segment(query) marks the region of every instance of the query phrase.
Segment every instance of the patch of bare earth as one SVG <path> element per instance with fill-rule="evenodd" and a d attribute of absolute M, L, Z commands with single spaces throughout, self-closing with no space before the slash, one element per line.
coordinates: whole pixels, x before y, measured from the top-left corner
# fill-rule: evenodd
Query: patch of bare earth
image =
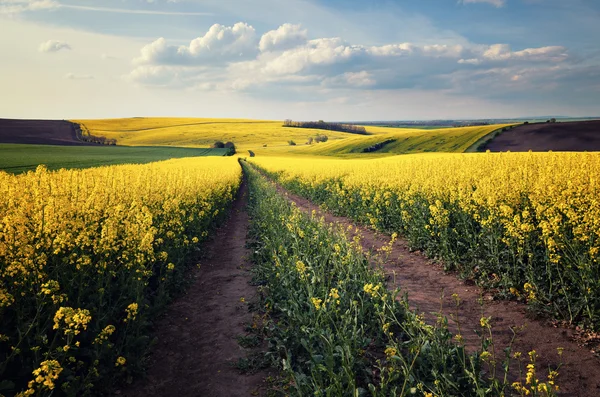
<path fill-rule="evenodd" d="M 75 145 L 93 145 L 93 144 L 80 141 L 77 136 L 76 125 L 68 121 L 60 120 L 31 120 L 9 119 L 0 119 L 0 143 L 29 144 L 62 145 L 70 146 Z"/>
<path fill-rule="evenodd" d="M 561 388 L 561 395 L 570 396 L 600 396 L 600 362 L 589 349 L 581 343 L 582 339 L 571 329 L 554 327 L 550 321 L 532 318 L 524 304 L 511 301 L 494 301 L 490 294 L 473 285 L 467 285 L 454 275 L 445 273 L 442 268 L 420 253 L 411 251 L 406 241 L 398 239 L 394 245 L 388 260 L 383 266 L 390 287 L 394 288 L 399 286 L 408 296 L 409 302 L 413 308 L 425 314 L 427 321 L 432 324 L 437 320 L 436 312 L 447 316 L 450 330 L 456 335 L 459 325 L 468 351 L 478 350 L 480 339 L 474 330 L 481 330 L 480 321 L 482 316 L 491 317 L 494 342 L 499 362 L 504 358 L 503 348 L 510 344 L 513 334 L 510 328 L 523 327 L 513 345 L 513 351 L 523 352 L 523 357 L 527 357 L 527 352 L 535 349 L 538 354 L 538 378 L 545 379 L 548 367 L 556 368 L 562 360 L 563 365 L 557 383 Z M 314 210 L 328 222 L 342 225 L 347 229 L 349 225 L 362 236 L 362 245 L 365 250 L 377 250 L 390 242 L 390 237 L 376 232 L 369 228 L 357 225 L 349 218 L 335 216 L 323 211 L 310 201 L 288 192 L 279 186 L 279 192 L 295 203 L 304 212 L 310 213 Z M 517 381 L 519 374 L 516 364 L 510 371 L 510 379 Z M 457 311 L 452 294 L 457 294 L 461 301 L 456 318 Z M 556 351 L 559 347 L 564 349 L 561 358 Z"/>
<path fill-rule="evenodd" d="M 240 301 L 241 297 L 247 300 L 255 295 L 256 289 L 249 284 L 251 277 L 248 251 L 245 247 L 249 221 L 246 210 L 247 198 L 247 187 L 244 182 L 233 206 L 230 218 L 204 247 L 207 253 L 200 261 L 201 265 L 193 274 L 194 282 L 182 296 L 171 304 L 164 315 L 156 323 L 156 336 L 158 340 L 151 353 L 150 366 L 146 378 L 137 380 L 129 389 L 120 393 L 128 397 L 172 396 L 183 397 L 187 396 L 220 397 L 260 395 L 263 390 L 263 373 L 248 375 L 241 373 L 236 366 L 239 359 L 247 356 L 249 351 L 239 345 L 237 338 L 245 333 L 245 326 L 253 320 L 246 303 Z"/>
<path fill-rule="evenodd" d="M 521 152 L 531 150 L 535 152 L 551 151 L 600 151 L 600 120 L 594 120 L 592 121 L 547 123 L 539 123 L 523 125 L 504 132 L 487 143 L 484 149 L 494 152 L 506 151 Z"/>

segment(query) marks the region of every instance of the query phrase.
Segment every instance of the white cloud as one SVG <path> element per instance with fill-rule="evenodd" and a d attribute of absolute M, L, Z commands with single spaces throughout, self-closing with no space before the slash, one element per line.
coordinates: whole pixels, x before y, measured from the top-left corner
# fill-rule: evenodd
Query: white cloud
<path fill-rule="evenodd" d="M 40 44 L 39 49 L 40 52 L 50 53 L 51 52 L 57 52 L 61 50 L 71 50 L 71 48 L 69 44 L 63 41 L 53 40 L 49 40 L 45 42 Z"/>
<path fill-rule="evenodd" d="M 212 13 L 200 12 L 195 12 L 187 11 L 183 12 L 171 11 L 135 9 L 111 8 L 74 5 L 60 4 L 59 7 L 85 11 L 99 12 L 110 13 L 127 14 L 142 15 L 153 15 L 176 16 L 212 16 Z M 147 2 L 152 3 L 151 0 Z"/>
<path fill-rule="evenodd" d="M 183 65 L 206 62 L 214 63 L 235 60 L 247 59 L 256 56 L 258 42 L 255 29 L 250 25 L 240 22 L 231 27 L 216 24 L 211 27 L 206 34 L 191 41 L 189 46 L 179 46 L 169 45 L 163 37 L 141 49 L 141 56 L 133 61 L 138 64 L 160 64 Z"/>
<path fill-rule="evenodd" d="M 460 2 L 464 4 L 475 3 L 487 3 L 499 8 L 504 6 L 506 4 L 506 0 L 461 0 Z"/>
<path fill-rule="evenodd" d="M 513 61 L 534 62 L 560 62 L 565 61 L 569 57 L 567 49 L 561 46 L 549 46 L 537 48 L 529 48 L 513 52 L 508 44 L 495 44 L 490 46 L 484 47 L 476 57 L 467 59 L 461 59 L 457 62 L 461 64 L 479 65 L 484 63 Z"/>
<path fill-rule="evenodd" d="M 270 31 L 264 34 L 260 40 L 259 47 L 262 52 L 284 50 L 295 47 L 304 43 L 306 43 L 308 35 L 307 30 L 302 29 L 301 25 L 295 25 L 287 23 L 280 26 L 278 29 Z"/>
<path fill-rule="evenodd" d="M 460 85 L 477 84 L 462 78 L 462 71 L 470 73 L 475 70 L 477 78 L 483 79 L 491 69 L 497 77 L 501 68 L 507 69 L 501 76 L 509 76 L 505 81 L 514 83 L 519 79 L 525 79 L 528 74 L 524 69 L 534 64 L 543 66 L 569 60 L 567 48 L 556 46 L 530 48 L 514 51 L 506 44 L 483 45 L 470 43 L 446 44 L 404 42 L 373 46 L 352 44 L 339 37 L 308 39 L 308 32 L 299 25 L 285 24 L 260 36 L 247 24 L 239 23 L 231 27 L 213 25 L 207 33 L 185 46 L 169 45 L 163 37 L 142 48 L 140 57 L 134 60 L 138 66 L 126 78 L 141 85 L 168 87 L 193 87 L 197 90 L 227 92 L 243 91 L 263 95 L 271 95 L 276 92 L 293 97 L 301 89 L 326 90 L 399 90 L 403 89 L 450 90 Z"/>

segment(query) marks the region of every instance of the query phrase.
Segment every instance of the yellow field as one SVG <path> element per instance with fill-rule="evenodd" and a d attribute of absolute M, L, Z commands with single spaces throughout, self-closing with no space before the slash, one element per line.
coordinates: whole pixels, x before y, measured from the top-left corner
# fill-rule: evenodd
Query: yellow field
<path fill-rule="evenodd" d="M 495 153 L 449 154 L 433 153 L 397 156 L 373 160 L 261 158 L 251 160 L 290 189 L 331 209 L 382 230 L 399 233 L 407 237 L 412 245 L 444 260 L 466 277 L 478 279 L 481 283 L 522 298 L 563 320 L 600 327 L 600 280 L 597 275 L 600 270 L 600 179 L 600 153 Z"/>
<path fill-rule="evenodd" d="M 136 118 L 132 119 L 77 120 L 73 121 L 84 125 L 93 134 L 117 139 L 117 145 L 140 146 L 146 145 L 155 146 L 208 147 L 218 140 L 223 142 L 230 141 L 234 142 L 239 150 L 253 150 L 262 149 L 266 144 L 267 147 L 288 146 L 288 141 L 293 140 L 299 145 L 304 144 L 309 136 L 324 132 L 320 130 L 289 128 L 282 127 L 283 122 L 275 121 L 245 120 L 241 119 L 209 119 L 187 118 Z M 332 140 L 343 139 L 351 134 L 326 131 L 326 135 Z"/>
<path fill-rule="evenodd" d="M 506 125 L 451 128 L 431 130 L 376 127 L 366 127 L 370 135 L 366 136 L 314 129 L 293 128 L 283 127 L 280 121 L 232 119 L 163 118 L 133 118 L 129 119 L 72 120 L 80 124 L 92 134 L 117 139 L 117 145 L 142 146 L 156 146 L 208 147 L 218 140 L 225 142 L 230 141 L 235 143 L 241 156 L 249 149 L 259 155 L 356 156 L 362 154 L 362 150 L 385 140 L 396 140 L 375 153 L 363 154 L 370 157 L 393 154 L 438 151 L 445 152 L 464 152 L 480 138 Z M 309 137 L 318 134 L 328 135 L 329 142 L 308 145 L 306 143 Z M 292 147 L 287 143 L 292 139 L 297 145 Z"/>
<path fill-rule="evenodd" d="M 139 363 L 148 331 L 148 325 L 155 308 L 164 304 L 170 293 L 181 287 L 186 268 L 186 257 L 208 234 L 215 220 L 220 219 L 235 196 L 241 180 L 241 169 L 235 158 L 206 157 L 163 161 L 144 165 L 123 165 L 51 172 L 42 167 L 19 176 L 0 172 L 0 320 L 0 343 L 14 349 L 2 349 L 0 356 L 0 379 L 14 380 L 16 390 L 23 389 L 25 395 L 52 395 L 55 385 L 67 395 L 85 395 L 94 384 L 122 367 Z M 12 368 L 30 368 L 20 374 Z"/>

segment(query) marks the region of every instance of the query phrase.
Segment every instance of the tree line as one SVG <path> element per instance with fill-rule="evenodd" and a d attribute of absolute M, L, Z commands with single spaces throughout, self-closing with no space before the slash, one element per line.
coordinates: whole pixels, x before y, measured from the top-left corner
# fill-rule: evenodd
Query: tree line
<path fill-rule="evenodd" d="M 325 122 L 322 120 L 316 121 L 306 121 L 302 122 L 298 121 L 294 121 L 290 119 L 286 119 L 283 125 L 284 127 L 301 128 L 308 128 L 328 130 L 333 131 L 344 132 L 363 135 L 368 135 L 365 127 L 349 124 L 335 123 Z"/>

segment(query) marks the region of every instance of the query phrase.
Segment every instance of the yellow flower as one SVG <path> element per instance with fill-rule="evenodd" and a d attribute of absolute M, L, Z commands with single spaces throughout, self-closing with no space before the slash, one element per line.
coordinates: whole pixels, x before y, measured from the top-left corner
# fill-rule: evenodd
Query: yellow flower
<path fill-rule="evenodd" d="M 70 307 L 62 307 L 55 313 L 54 320 L 54 325 L 53 329 L 62 329 L 66 335 L 78 335 L 81 330 L 86 330 L 88 324 L 91 320 L 91 316 L 89 310 L 85 309 L 74 309 Z"/>
<path fill-rule="evenodd" d="M 116 361 L 115 364 L 115 366 L 122 366 L 126 364 L 126 360 L 123 356 L 119 356 Z"/>
<path fill-rule="evenodd" d="M 386 351 L 384 351 L 388 359 L 389 359 L 392 357 L 397 355 L 397 349 L 394 347 L 389 347 L 384 350 Z"/>
<path fill-rule="evenodd" d="M 311 301 L 317 311 L 321 309 L 322 307 L 322 299 L 313 297 L 312 299 L 311 297 Z"/>
<path fill-rule="evenodd" d="M 369 283 L 364 285 L 363 290 L 365 292 L 373 297 L 377 296 L 378 292 L 380 288 L 380 285 L 374 285 L 371 283 Z"/>
<path fill-rule="evenodd" d="M 123 320 L 125 321 L 123 322 L 127 322 L 130 320 L 135 320 L 138 313 L 138 304 L 136 303 L 131 303 L 125 310 L 127 314 L 127 318 Z"/>
<path fill-rule="evenodd" d="M 481 327 L 490 327 L 490 317 L 481 317 L 480 319 L 480 323 Z"/>
<path fill-rule="evenodd" d="M 306 278 L 307 266 L 301 261 L 297 261 L 296 264 L 296 269 L 301 279 L 305 279 Z"/>
<path fill-rule="evenodd" d="M 334 288 L 332 288 L 329 293 L 329 297 L 332 299 L 338 300 L 340 297 L 338 289 Z"/>

